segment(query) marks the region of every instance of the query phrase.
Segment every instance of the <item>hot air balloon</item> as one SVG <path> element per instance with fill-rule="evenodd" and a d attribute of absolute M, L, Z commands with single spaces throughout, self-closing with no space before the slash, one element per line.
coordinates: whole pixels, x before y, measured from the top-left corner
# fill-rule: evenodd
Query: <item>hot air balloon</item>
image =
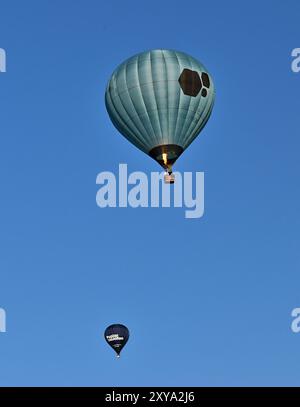
<path fill-rule="evenodd" d="M 126 344 L 129 338 L 129 331 L 127 327 L 121 324 L 113 324 L 106 328 L 104 335 L 106 341 L 114 350 L 117 354 L 117 357 L 119 357 L 121 351 Z"/>
<path fill-rule="evenodd" d="M 215 93 L 212 79 L 206 68 L 198 61 L 185 53 L 171 50 L 151 50 L 136 55 L 123 62 L 113 73 L 106 88 L 105 99 L 106 108 L 112 122 L 119 132 L 138 148 L 158 162 L 166 171 L 165 181 L 173 183 L 172 166 L 179 157 L 193 141 L 204 127 L 210 117 L 214 103 Z"/>

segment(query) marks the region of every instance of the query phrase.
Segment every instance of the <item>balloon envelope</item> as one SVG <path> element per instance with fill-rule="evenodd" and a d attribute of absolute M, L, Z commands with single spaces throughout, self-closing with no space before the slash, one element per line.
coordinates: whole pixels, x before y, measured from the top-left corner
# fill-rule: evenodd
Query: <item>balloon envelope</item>
<path fill-rule="evenodd" d="M 127 342 L 129 338 L 129 331 L 127 327 L 121 324 L 113 324 L 106 328 L 104 335 L 106 342 L 114 349 L 118 356 L 123 348 Z"/>
<path fill-rule="evenodd" d="M 128 140 L 141 150 L 153 158 L 167 170 L 197 136 L 203 128 L 208 120 L 212 111 L 215 96 L 214 85 L 211 77 L 206 68 L 194 58 L 182 52 L 167 50 L 151 50 L 133 56 L 120 65 L 113 73 L 107 87 L 105 95 L 106 108 L 113 124 Z"/>

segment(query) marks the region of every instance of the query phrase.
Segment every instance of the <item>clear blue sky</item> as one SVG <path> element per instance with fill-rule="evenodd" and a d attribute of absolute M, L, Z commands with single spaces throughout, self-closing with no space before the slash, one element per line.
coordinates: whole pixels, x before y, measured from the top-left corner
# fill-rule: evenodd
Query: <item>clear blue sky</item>
<path fill-rule="evenodd" d="M 299 109 L 300 75 L 291 72 L 291 50 L 300 46 L 300 4 L 298 0 L 232 1 L 142 1 L 0 0 L 0 47 L 7 51 L 7 73 L 0 76 L 0 304 L 7 312 L 7 334 L 0 334 L 0 385 L 65 385 L 76 386 L 181 385 L 211 386 L 246 385 L 300 385 L 300 336 L 291 332 L 291 310 L 300 305 L 299 209 L 300 205 L 299 180 L 300 168 Z M 185 51 L 203 62 L 214 77 L 217 94 L 214 112 L 203 133 L 177 162 L 177 171 L 205 171 L 205 216 L 195 220 L 185 219 L 183 209 L 112 209 L 101 209 L 96 206 L 96 175 L 101 171 L 116 171 L 119 163 L 128 163 L 130 171 L 157 171 L 157 164 L 126 141 L 111 125 L 104 106 L 104 89 L 111 73 L 120 62 L 138 52 L 155 48 L 167 48 Z M 114 321 L 126 324 L 132 333 L 119 361 L 102 338 L 105 327 Z"/>

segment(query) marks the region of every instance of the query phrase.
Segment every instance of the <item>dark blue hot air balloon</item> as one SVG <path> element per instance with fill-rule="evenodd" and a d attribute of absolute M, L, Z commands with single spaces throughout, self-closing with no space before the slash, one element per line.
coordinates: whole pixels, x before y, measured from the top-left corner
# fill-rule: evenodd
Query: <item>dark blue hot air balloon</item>
<path fill-rule="evenodd" d="M 153 158 L 170 174 L 172 173 L 172 165 L 203 129 L 211 114 L 214 102 L 215 94 L 214 85 L 211 77 L 206 68 L 194 58 L 182 52 L 167 50 L 151 50 L 133 56 L 120 65 L 113 73 L 107 87 L 105 97 L 106 107 L 112 122 L 119 132 L 138 148 Z"/>
<path fill-rule="evenodd" d="M 126 344 L 129 338 L 129 331 L 127 327 L 121 324 L 113 324 L 106 328 L 104 335 L 106 341 L 114 350 L 117 354 L 117 357 L 119 357 L 121 351 Z"/>

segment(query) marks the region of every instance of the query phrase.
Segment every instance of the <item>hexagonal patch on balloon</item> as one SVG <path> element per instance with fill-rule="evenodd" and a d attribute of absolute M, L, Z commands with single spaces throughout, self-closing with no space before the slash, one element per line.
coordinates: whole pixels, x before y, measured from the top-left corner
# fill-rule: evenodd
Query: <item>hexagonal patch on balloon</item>
<path fill-rule="evenodd" d="M 198 73 L 198 72 L 190 70 L 191 69 L 184 69 L 181 74 L 178 80 L 181 88 L 183 90 L 184 94 L 195 97 L 198 95 L 202 87 L 202 85 L 200 77 Z"/>

